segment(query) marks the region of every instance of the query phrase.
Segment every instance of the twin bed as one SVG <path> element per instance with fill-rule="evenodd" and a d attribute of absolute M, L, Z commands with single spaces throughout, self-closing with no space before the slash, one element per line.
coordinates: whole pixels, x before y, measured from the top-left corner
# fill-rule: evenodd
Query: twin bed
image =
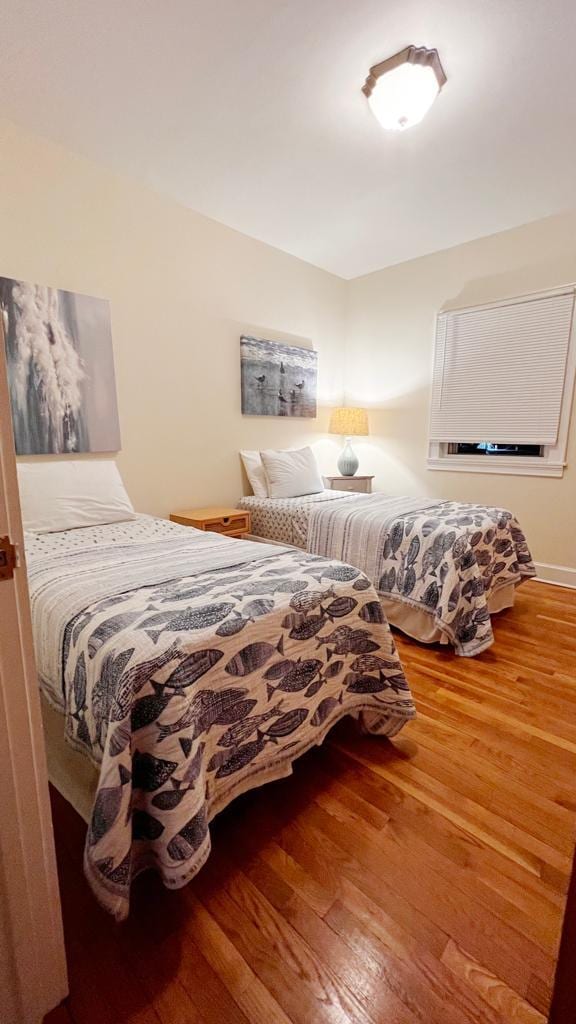
<path fill-rule="evenodd" d="M 360 570 L 292 549 L 223 538 L 141 515 L 132 521 L 26 537 L 33 626 L 41 688 L 46 704 L 48 755 L 51 778 L 82 814 L 90 807 L 84 869 L 97 899 L 119 920 L 128 914 L 131 880 L 143 869 L 154 866 L 168 887 L 179 888 L 198 872 L 210 852 L 209 823 L 237 794 L 290 773 L 293 760 L 323 739 L 330 728 L 345 715 L 355 716 L 364 731 L 391 737 L 416 713 L 394 643 L 374 589 Z M 91 776 L 62 746 L 64 728 L 68 745 L 85 755 L 95 768 Z"/>
<path fill-rule="evenodd" d="M 253 536 L 291 545 L 321 556 L 338 559 L 361 568 L 377 590 L 389 622 L 420 642 L 451 643 L 458 655 L 475 656 L 494 643 L 490 615 L 513 605 L 515 589 L 522 581 L 535 575 L 535 569 L 526 540 L 517 520 L 505 509 L 446 501 L 322 490 L 317 493 L 288 498 L 246 496 L 238 504 L 251 512 Z"/>
<path fill-rule="evenodd" d="M 511 513 L 482 506 L 324 492 L 293 499 L 245 498 L 241 504 L 252 512 L 253 531 L 274 544 L 230 539 L 134 513 L 117 474 L 111 487 L 107 466 L 98 478 L 93 463 L 78 463 L 72 482 L 83 494 L 61 496 L 62 481 L 50 480 L 53 498 L 39 483 L 36 468 L 20 467 L 34 640 L 45 715 L 50 779 L 88 821 L 84 869 L 97 899 L 119 920 L 128 915 L 131 882 L 140 871 L 153 866 L 168 887 L 180 888 L 199 871 L 210 852 L 210 820 L 238 794 L 290 773 L 293 760 L 322 740 L 338 719 L 351 714 L 364 731 L 391 738 L 416 714 L 386 617 L 421 639 L 448 639 L 460 654 L 477 654 L 492 642 L 490 611 L 512 604 L 515 585 L 535 573 L 524 537 Z M 72 463 L 58 463 L 54 473 L 70 474 Z"/>

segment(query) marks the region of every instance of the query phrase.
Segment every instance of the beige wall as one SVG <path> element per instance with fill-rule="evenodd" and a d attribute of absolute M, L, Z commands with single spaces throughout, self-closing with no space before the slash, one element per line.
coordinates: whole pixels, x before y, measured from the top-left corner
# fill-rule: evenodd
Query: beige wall
<path fill-rule="evenodd" d="M 118 461 L 136 508 L 160 514 L 185 505 L 235 501 L 243 487 L 237 451 L 243 447 L 283 447 L 314 442 L 324 472 L 334 472 L 338 441 L 325 435 L 329 406 L 340 402 L 345 379 L 348 402 L 371 406 L 372 437 L 357 444 L 363 472 L 376 472 L 376 487 L 398 493 L 422 493 L 509 506 L 520 516 L 539 562 L 576 567 L 574 512 L 576 505 L 576 416 L 572 420 L 568 468 L 563 479 L 437 472 L 426 470 L 429 387 L 436 310 L 446 307 L 484 302 L 576 280 L 576 214 L 550 218 L 347 282 L 185 209 L 134 182 L 112 174 L 48 142 L 30 136 L 0 120 L 0 274 L 110 298 L 123 448 Z M 249 418 L 240 413 L 239 336 L 244 330 L 311 345 L 319 351 L 320 407 L 317 421 Z"/>
<path fill-rule="evenodd" d="M 332 470 L 333 441 L 321 439 L 328 413 L 321 406 L 317 421 L 249 418 L 240 414 L 239 335 L 247 329 L 274 339 L 306 344 L 319 351 L 319 395 L 324 405 L 340 401 L 342 384 L 345 281 L 185 209 L 134 182 L 116 176 L 48 142 L 28 136 L 12 125 L 0 120 L 0 274 L 108 298 L 110 302 L 123 449 L 118 460 L 129 492 L 138 510 L 162 514 L 186 505 L 235 502 L 243 489 L 238 452 L 241 447 L 286 447 L 314 441 L 325 471 Z"/>
<path fill-rule="evenodd" d="M 508 506 L 516 512 L 529 537 L 536 561 L 576 568 L 576 414 L 572 416 L 567 468 L 562 479 L 435 471 L 426 469 L 429 392 L 436 312 L 443 308 L 481 303 L 576 281 L 576 213 L 546 219 L 377 272 L 348 283 L 346 395 L 348 402 L 373 406 L 371 418 L 375 436 L 358 447 L 362 454 L 363 468 L 376 472 L 378 488 L 396 493 L 421 493 Z"/>

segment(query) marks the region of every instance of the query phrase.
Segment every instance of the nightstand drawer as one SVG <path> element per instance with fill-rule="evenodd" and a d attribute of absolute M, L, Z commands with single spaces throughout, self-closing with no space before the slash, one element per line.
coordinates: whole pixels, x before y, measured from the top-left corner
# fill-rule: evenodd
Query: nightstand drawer
<path fill-rule="evenodd" d="M 208 520 L 205 520 L 201 528 L 206 531 L 216 532 L 224 534 L 237 533 L 246 533 L 249 529 L 249 517 L 245 514 L 240 515 L 228 516 Z"/>
<path fill-rule="evenodd" d="M 366 488 L 366 484 L 362 481 L 357 481 L 352 478 L 345 478 L 347 479 L 342 479 L 336 482 L 333 489 L 336 489 L 346 491 L 364 491 Z"/>
<path fill-rule="evenodd" d="M 350 477 L 336 476 L 329 476 L 325 478 L 326 486 L 330 489 L 345 491 L 351 491 L 361 493 L 372 493 L 372 482 L 374 478 L 372 475 L 363 475 Z"/>
<path fill-rule="evenodd" d="M 213 532 L 226 536 L 239 538 L 251 531 L 251 519 L 250 512 L 239 509 L 218 507 L 206 507 L 204 508 L 192 509 L 169 514 L 171 521 L 207 532 Z"/>

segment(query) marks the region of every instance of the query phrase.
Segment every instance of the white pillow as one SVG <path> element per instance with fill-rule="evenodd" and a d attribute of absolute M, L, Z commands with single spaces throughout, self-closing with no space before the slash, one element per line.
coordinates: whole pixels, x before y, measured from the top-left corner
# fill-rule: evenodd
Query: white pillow
<path fill-rule="evenodd" d="M 297 450 L 268 450 L 260 452 L 268 484 L 268 493 L 271 498 L 285 498 L 317 493 L 324 490 L 323 482 L 318 469 L 314 455 L 310 447 Z"/>
<path fill-rule="evenodd" d="M 261 456 L 259 451 L 249 451 L 245 450 L 239 452 L 250 484 L 255 497 L 262 498 L 268 497 L 268 487 L 266 477 L 262 463 Z"/>
<path fill-rule="evenodd" d="M 64 460 L 18 464 L 18 478 L 24 530 L 39 533 L 46 533 L 90 526 L 107 524 L 137 518 L 125 489 L 116 464 L 113 460 Z"/>

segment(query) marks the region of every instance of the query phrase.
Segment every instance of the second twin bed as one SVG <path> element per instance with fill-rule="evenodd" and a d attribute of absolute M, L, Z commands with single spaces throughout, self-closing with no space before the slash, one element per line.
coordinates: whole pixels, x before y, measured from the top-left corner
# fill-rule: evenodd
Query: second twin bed
<path fill-rule="evenodd" d="M 302 548 L 315 554 L 348 562 L 364 571 L 378 592 L 389 622 L 419 641 L 451 643 L 458 655 L 475 656 L 494 643 L 490 615 L 512 606 L 517 585 L 536 573 L 526 539 L 517 521 L 507 509 L 427 498 L 393 497 L 382 494 L 367 495 L 327 490 L 292 498 L 244 497 L 239 506 L 250 511 L 254 536 Z"/>

